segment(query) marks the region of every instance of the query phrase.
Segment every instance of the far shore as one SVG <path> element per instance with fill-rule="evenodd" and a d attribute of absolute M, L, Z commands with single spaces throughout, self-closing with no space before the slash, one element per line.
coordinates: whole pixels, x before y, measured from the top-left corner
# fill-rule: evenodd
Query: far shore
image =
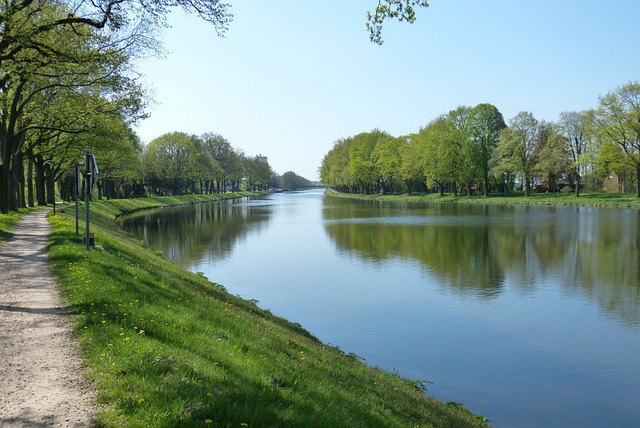
<path fill-rule="evenodd" d="M 560 206 L 590 207 L 636 209 L 640 209 L 640 199 L 631 194 L 595 193 L 582 193 L 578 198 L 572 193 L 535 193 L 525 197 L 522 193 L 504 196 L 497 194 L 486 196 L 475 194 L 468 196 L 464 194 L 446 194 L 442 196 L 438 193 L 388 194 L 354 194 L 338 192 L 328 188 L 326 194 L 331 197 L 390 202 L 417 203 L 446 203 L 469 204 L 506 205 L 537 205 Z"/>

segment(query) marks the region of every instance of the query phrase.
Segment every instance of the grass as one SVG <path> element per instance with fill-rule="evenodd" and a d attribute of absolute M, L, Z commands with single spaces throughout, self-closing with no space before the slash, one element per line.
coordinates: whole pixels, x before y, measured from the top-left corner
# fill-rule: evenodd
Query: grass
<path fill-rule="evenodd" d="M 394 194 L 386 195 L 377 194 L 373 195 L 338 193 L 330 190 L 326 193 L 331 197 L 403 202 L 428 202 L 451 203 L 486 204 L 515 205 L 541 205 L 574 206 L 620 208 L 640 208 L 640 199 L 630 194 L 592 193 L 582 193 L 579 197 L 575 197 L 573 193 L 535 193 L 527 197 L 521 194 L 506 196 L 494 194 L 487 197 L 480 195 L 467 196 L 462 194 L 456 196 L 449 194 L 441 196 L 437 193 Z"/>
<path fill-rule="evenodd" d="M 465 427 L 484 426 L 485 422 L 456 403 L 446 404 L 426 396 L 422 390 L 425 382 L 410 380 L 368 366 L 356 357 L 321 343 L 302 328 L 259 308 L 253 303 L 229 294 L 224 288 L 169 261 L 137 240 L 124 234 L 113 221 L 121 212 L 141 209 L 149 200 L 115 200 L 92 203 L 92 227 L 97 247 L 86 251 L 81 237 L 76 237 L 73 209 L 66 208 L 50 218 L 52 229 L 49 248 L 50 262 L 75 321 L 75 327 L 89 370 L 89 375 L 95 382 L 101 407 L 94 424 L 101 427 L 388 427 Z"/>

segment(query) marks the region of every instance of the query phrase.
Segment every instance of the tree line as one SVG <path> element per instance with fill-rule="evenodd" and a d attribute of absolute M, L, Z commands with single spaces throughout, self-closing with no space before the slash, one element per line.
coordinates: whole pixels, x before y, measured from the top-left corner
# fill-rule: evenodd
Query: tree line
<path fill-rule="evenodd" d="M 538 121 L 531 112 L 520 112 L 506 123 L 500 111 L 492 104 L 479 104 L 474 107 L 462 106 L 434 119 L 416 133 L 397 138 L 379 129 L 338 140 L 322 160 L 320 175 L 323 184 L 341 191 L 355 193 L 426 192 L 430 191 L 471 194 L 478 191 L 485 195 L 496 192 L 507 193 L 517 187 L 528 196 L 534 191 L 573 191 L 577 197 L 582 190 L 601 190 L 605 180 L 614 173 L 624 185 L 624 190 L 640 194 L 640 82 L 630 82 L 600 97 L 598 107 L 583 111 L 562 113 L 556 122 Z"/>

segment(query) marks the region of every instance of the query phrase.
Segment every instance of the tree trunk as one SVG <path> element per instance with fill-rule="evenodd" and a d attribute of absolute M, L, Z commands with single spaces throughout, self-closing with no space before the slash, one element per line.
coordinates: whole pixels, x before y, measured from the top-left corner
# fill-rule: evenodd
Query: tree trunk
<path fill-rule="evenodd" d="M 19 208 L 26 208 L 25 194 L 24 159 L 24 153 L 20 151 L 15 154 L 12 163 L 12 173 L 14 180 L 16 191 L 16 206 Z"/>
<path fill-rule="evenodd" d="M 47 204 L 55 204 L 55 177 L 53 169 L 52 169 L 49 164 L 48 173 L 46 176 L 45 184 L 46 190 L 46 198 Z"/>
<path fill-rule="evenodd" d="M 529 177 L 525 177 L 524 189 L 525 191 L 525 196 L 530 196 L 531 190 L 531 186 Z"/>
<path fill-rule="evenodd" d="M 36 202 L 38 206 L 42 206 L 46 205 L 45 192 L 45 178 L 43 168 L 43 164 L 42 159 L 36 159 L 35 164 L 35 182 L 36 198 Z"/>
<path fill-rule="evenodd" d="M 580 189 L 581 179 L 580 175 L 576 175 L 575 182 L 575 194 L 574 192 L 575 197 L 579 197 L 580 195 Z"/>
<path fill-rule="evenodd" d="M 30 156 L 28 160 L 27 179 L 27 189 L 28 207 L 35 207 L 35 202 L 33 188 L 33 160 Z"/>

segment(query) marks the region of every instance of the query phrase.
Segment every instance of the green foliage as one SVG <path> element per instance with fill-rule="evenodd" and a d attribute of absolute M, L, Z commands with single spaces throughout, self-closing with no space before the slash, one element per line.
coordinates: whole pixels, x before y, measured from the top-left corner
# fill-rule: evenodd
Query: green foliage
<path fill-rule="evenodd" d="M 539 144 L 539 139 L 541 132 L 540 122 L 535 118 L 531 112 L 520 112 L 515 117 L 510 120 L 509 127 L 504 129 L 501 133 L 498 148 L 499 160 L 500 168 L 506 171 L 515 173 L 521 175 L 524 183 L 525 196 L 529 196 L 531 192 L 531 179 L 540 159 L 541 144 Z"/>
<path fill-rule="evenodd" d="M 619 145 L 624 153 L 626 162 L 635 169 L 636 177 L 636 196 L 640 198 L 640 82 L 631 82 L 601 97 L 599 101 L 599 107 L 594 117 L 595 121 L 595 127 L 601 138 Z"/>
<path fill-rule="evenodd" d="M 287 171 L 282 175 L 280 179 L 280 183 L 279 188 L 286 190 L 296 190 L 302 188 L 311 186 L 313 183 L 305 178 L 298 175 L 292 171 Z"/>
<path fill-rule="evenodd" d="M 162 135 L 149 143 L 144 154 L 145 176 L 146 181 L 163 194 L 180 195 L 186 191 L 188 184 L 196 175 L 196 154 L 195 145 L 187 134 L 175 132 Z"/>
<path fill-rule="evenodd" d="M 375 151 L 377 146 L 382 144 L 393 138 L 385 132 L 376 129 L 368 133 L 362 133 L 357 135 L 350 141 L 349 150 L 349 171 L 359 185 L 362 193 L 370 193 L 377 190 L 378 186 L 382 180 L 381 174 L 376 163 Z"/>
<path fill-rule="evenodd" d="M 468 129 L 470 140 L 470 146 L 468 152 L 468 156 L 470 160 L 468 167 L 469 173 L 468 177 L 470 178 L 477 173 L 482 178 L 484 195 L 487 196 L 490 191 L 490 185 L 489 181 L 490 171 L 490 162 L 493 157 L 493 153 L 498 143 L 501 132 L 506 126 L 502 115 L 496 107 L 490 104 L 478 104 L 470 113 Z"/>
<path fill-rule="evenodd" d="M 401 22 L 405 21 L 410 23 L 414 23 L 416 18 L 415 11 L 415 7 L 429 7 L 428 1 L 424 0 L 380 0 L 374 12 L 375 13 L 368 12 L 367 21 L 367 29 L 369 33 L 371 41 L 381 46 L 383 42 L 381 33 L 384 22 L 391 19 L 396 19 Z"/>

